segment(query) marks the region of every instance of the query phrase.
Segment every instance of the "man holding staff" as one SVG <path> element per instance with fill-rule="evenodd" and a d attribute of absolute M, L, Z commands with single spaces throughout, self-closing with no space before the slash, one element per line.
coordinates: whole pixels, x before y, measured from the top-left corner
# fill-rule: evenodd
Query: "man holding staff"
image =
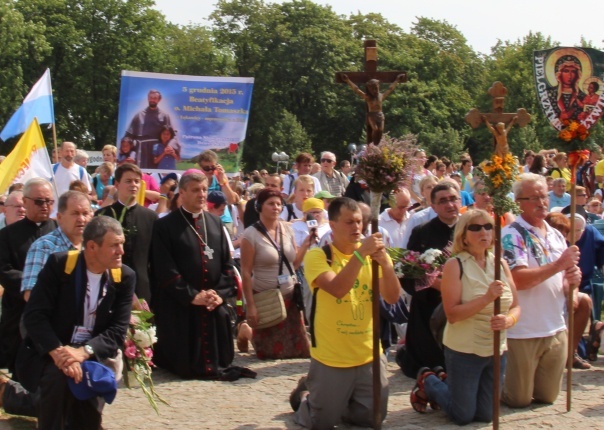
<path fill-rule="evenodd" d="M 518 292 L 519 305 L 526 311 L 516 325 L 507 331 L 508 346 L 507 369 L 502 400 L 511 407 L 527 407 L 534 401 L 553 404 L 559 394 L 561 381 L 567 357 L 567 331 L 565 321 L 565 290 L 580 284 L 581 272 L 578 265 L 580 253 L 576 246 L 567 247 L 563 236 L 544 221 L 547 214 L 549 200 L 545 178 L 539 175 L 529 173 L 522 175 L 514 185 L 513 191 L 522 213 L 514 222 L 502 230 L 502 245 L 505 259 L 510 267 Z"/>

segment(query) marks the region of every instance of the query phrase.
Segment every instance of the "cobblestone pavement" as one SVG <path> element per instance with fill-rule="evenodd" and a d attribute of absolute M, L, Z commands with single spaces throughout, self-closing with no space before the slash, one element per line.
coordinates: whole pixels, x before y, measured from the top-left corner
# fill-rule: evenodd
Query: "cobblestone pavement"
<path fill-rule="evenodd" d="M 170 406 L 160 405 L 160 415 L 154 414 L 140 388 L 127 389 L 121 388 L 114 403 L 105 407 L 103 427 L 108 430 L 135 429 L 300 429 L 293 421 L 293 415 L 288 400 L 289 394 L 308 367 L 308 360 L 260 361 L 252 354 L 238 354 L 233 364 L 250 368 L 259 373 L 256 379 L 241 379 L 235 382 L 183 381 L 162 370 L 155 370 L 154 377 L 157 392 L 170 402 Z M 604 429 L 604 359 L 600 358 L 591 370 L 573 371 L 573 395 L 571 412 L 566 414 L 566 391 L 562 391 L 557 402 L 552 406 L 537 405 L 521 410 L 512 410 L 502 405 L 500 425 L 502 429 L 554 428 L 559 429 Z M 410 406 L 409 396 L 413 381 L 402 374 L 395 363 L 389 363 L 390 398 L 387 418 L 383 425 L 383 429 L 458 429 L 459 427 L 450 423 L 443 412 L 430 410 L 424 415 L 415 412 Z M 2 414 L 0 418 L 0 429 L 35 429 L 35 421 Z M 492 428 L 486 424 L 472 424 L 463 428 L 473 429 Z M 341 426 L 338 428 L 351 429 L 356 427 Z M 563 390 L 567 387 L 564 379 Z"/>

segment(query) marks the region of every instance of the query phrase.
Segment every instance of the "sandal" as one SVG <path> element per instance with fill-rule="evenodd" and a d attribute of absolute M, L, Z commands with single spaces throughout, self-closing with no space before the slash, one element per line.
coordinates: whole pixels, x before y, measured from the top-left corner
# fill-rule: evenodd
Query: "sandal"
<path fill-rule="evenodd" d="M 596 320 L 591 324 L 589 338 L 589 342 L 587 346 L 587 357 L 589 361 L 596 361 L 599 348 L 601 344 L 601 334 L 604 330 L 604 323 L 600 321 Z M 597 328 L 599 322 L 601 324 L 600 328 Z"/>
<path fill-rule="evenodd" d="M 432 370 L 437 377 L 442 381 L 445 381 L 447 377 L 447 374 L 442 366 L 438 366 L 432 369 Z"/>
<path fill-rule="evenodd" d="M 424 391 L 420 388 L 418 383 L 416 383 L 411 392 L 410 397 L 410 401 L 412 406 L 414 410 L 420 413 L 425 414 L 427 408 L 428 400 Z"/>
<path fill-rule="evenodd" d="M 433 371 L 427 367 L 422 367 L 418 372 L 417 381 L 411 393 L 411 399 L 412 407 L 417 411 L 421 413 L 426 413 L 426 406 L 429 402 L 431 408 L 435 410 L 439 410 L 440 406 L 436 402 L 429 400 L 425 392 L 424 387 L 424 381 L 426 377 L 430 375 L 434 375 Z"/>

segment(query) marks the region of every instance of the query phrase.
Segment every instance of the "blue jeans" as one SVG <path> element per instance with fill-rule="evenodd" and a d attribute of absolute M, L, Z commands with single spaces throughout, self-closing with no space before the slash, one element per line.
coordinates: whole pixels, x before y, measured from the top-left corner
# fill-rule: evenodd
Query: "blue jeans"
<path fill-rule="evenodd" d="M 456 424 L 464 425 L 474 421 L 491 422 L 493 409 L 493 357 L 483 357 L 473 354 L 457 352 L 445 347 L 445 360 L 447 372 L 447 378 L 444 382 L 434 375 L 428 376 L 425 380 L 425 391 L 429 399 L 437 402 L 441 407 Z M 502 386 L 506 362 L 506 357 L 504 353 L 501 358 L 500 387 Z"/>

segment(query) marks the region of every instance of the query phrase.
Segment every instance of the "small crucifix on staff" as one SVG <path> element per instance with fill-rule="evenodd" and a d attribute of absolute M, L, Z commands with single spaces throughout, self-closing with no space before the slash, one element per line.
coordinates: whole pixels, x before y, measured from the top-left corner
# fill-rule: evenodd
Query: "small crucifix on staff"
<path fill-rule="evenodd" d="M 506 157 L 509 153 L 508 134 L 512 127 L 516 124 L 521 128 L 530 122 L 531 118 L 525 109 L 519 109 L 514 113 L 504 113 L 505 97 L 507 90 L 501 82 L 495 82 L 488 92 L 493 98 L 493 111 L 488 113 L 482 113 L 476 109 L 470 110 L 465 118 L 472 128 L 477 128 L 483 123 L 493 135 L 495 155 L 501 158 L 501 163 L 506 163 Z M 499 422 L 500 378 L 501 360 L 500 354 L 501 342 L 500 330 L 495 330 L 493 337 L 493 364 L 493 429 L 499 429 Z M 493 204 L 495 216 L 495 231 L 494 235 L 495 251 L 494 281 L 501 281 L 501 264 L 497 264 L 502 258 L 501 235 L 502 217 L 506 210 L 497 198 L 493 198 Z M 501 311 L 500 299 L 498 297 L 494 303 L 494 315 L 499 315 Z M 489 189 L 489 193 L 493 196 L 497 192 Z"/>
<path fill-rule="evenodd" d="M 403 72 L 389 71 L 377 72 L 377 45 L 375 40 L 365 40 L 364 45 L 365 55 L 364 72 L 340 72 L 336 73 L 336 83 L 347 83 L 353 90 L 353 91 L 364 99 L 366 103 L 366 127 L 367 143 L 372 143 L 378 145 L 382 137 L 384 129 L 385 117 L 382 110 L 382 103 L 395 89 L 398 84 L 407 81 L 407 75 Z M 391 83 L 388 89 L 380 94 L 379 87 L 380 83 Z M 355 84 L 365 84 L 366 92 L 364 92 Z"/>

